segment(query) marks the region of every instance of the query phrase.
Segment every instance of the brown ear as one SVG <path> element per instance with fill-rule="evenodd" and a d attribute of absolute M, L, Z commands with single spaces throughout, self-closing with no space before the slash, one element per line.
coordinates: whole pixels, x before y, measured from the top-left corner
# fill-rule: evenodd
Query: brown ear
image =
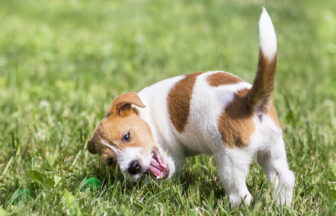
<path fill-rule="evenodd" d="M 136 92 L 131 92 L 119 96 L 113 100 L 107 112 L 108 115 L 112 115 L 110 114 L 124 116 L 129 114 L 131 110 L 131 105 L 135 105 L 139 107 L 144 108 L 145 106 L 139 97 Z"/>
<path fill-rule="evenodd" d="M 93 137 L 89 139 L 87 144 L 87 148 L 90 153 L 95 154 L 97 153 L 96 146 L 96 136 L 94 135 Z"/>

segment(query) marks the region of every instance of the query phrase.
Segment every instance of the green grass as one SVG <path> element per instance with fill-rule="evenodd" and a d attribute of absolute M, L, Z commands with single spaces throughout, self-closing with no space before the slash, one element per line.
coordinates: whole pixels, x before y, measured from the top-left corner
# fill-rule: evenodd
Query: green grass
<path fill-rule="evenodd" d="M 62 215 L 102 215 L 147 214 L 208 215 L 217 214 L 276 215 L 280 214 L 307 215 L 331 215 L 336 213 L 336 61 L 336 4 L 335 0 L 313 1 L 282 1 L 188 0 L 80 1 L 56 0 L 52 1 L 36 0 L 0 0 L 0 7 L 0 215 Z M 147 178 L 136 184 L 127 183 L 117 171 L 109 172 L 98 162 L 97 158 L 86 151 L 85 145 L 97 122 L 104 116 L 104 112 L 113 97 L 129 91 L 136 91 L 155 82 L 175 75 L 209 70 L 222 69 L 235 73 L 247 81 L 252 81 L 256 70 L 258 50 L 258 20 L 263 4 L 267 7 L 275 25 L 278 38 L 278 66 L 276 82 L 275 104 L 283 127 L 289 164 L 297 177 L 292 208 L 278 207 L 272 200 L 270 186 L 261 168 L 254 163 L 246 182 L 254 200 L 250 207 L 243 206 L 231 211 L 227 199 L 218 179 L 213 157 L 199 156 L 188 160 L 181 175 L 166 182 Z M 105 183 L 99 190 L 81 188 L 82 182 L 89 177 L 98 177 Z M 20 189 L 31 189 L 27 196 L 20 195 Z"/>

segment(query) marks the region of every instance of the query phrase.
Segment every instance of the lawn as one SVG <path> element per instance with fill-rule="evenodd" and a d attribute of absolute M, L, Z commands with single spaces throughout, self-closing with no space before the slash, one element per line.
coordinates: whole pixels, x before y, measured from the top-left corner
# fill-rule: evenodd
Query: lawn
<path fill-rule="evenodd" d="M 97 1 L 61 0 L 0 0 L 0 7 L 0 215 L 134 215 L 195 215 L 232 214 L 241 215 L 334 215 L 336 211 L 336 14 L 336 1 L 290 0 L 277 1 L 195 0 L 132 0 Z M 85 146 L 97 123 L 105 114 L 105 110 L 113 98 L 122 93 L 141 90 L 145 86 L 175 75 L 210 70 L 225 70 L 236 74 L 252 83 L 256 71 L 258 50 L 258 21 L 262 6 L 266 6 L 276 28 L 278 40 L 278 61 L 275 97 L 274 101 L 283 129 L 289 163 L 296 176 L 296 182 L 292 208 L 279 207 L 272 200 L 270 186 L 262 170 L 257 164 L 253 164 L 247 180 L 248 187 L 254 199 L 250 207 L 243 206 L 230 210 L 227 198 L 218 178 L 214 160 L 209 156 L 197 156 L 188 160 L 181 175 L 166 182 L 147 177 L 135 184 L 126 182 L 118 170 L 110 171 L 100 164 L 95 156 L 88 153 Z M 104 182 L 100 188 L 85 186 L 85 178 L 96 177 Z"/>

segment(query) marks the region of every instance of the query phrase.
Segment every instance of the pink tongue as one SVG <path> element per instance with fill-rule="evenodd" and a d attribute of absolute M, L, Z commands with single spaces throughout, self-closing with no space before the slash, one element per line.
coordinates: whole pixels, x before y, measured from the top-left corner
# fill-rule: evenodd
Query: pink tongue
<path fill-rule="evenodd" d="M 166 174 L 167 168 L 167 164 L 160 158 L 159 154 L 155 153 L 151 160 L 149 167 L 149 170 L 155 175 L 157 179 L 163 178 Z"/>

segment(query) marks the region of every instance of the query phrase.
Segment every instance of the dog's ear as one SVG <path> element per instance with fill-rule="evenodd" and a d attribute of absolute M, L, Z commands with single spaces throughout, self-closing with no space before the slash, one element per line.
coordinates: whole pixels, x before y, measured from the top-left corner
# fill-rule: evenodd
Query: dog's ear
<path fill-rule="evenodd" d="M 94 133 L 93 137 L 92 137 L 88 140 L 87 147 L 88 151 L 93 154 L 96 154 L 97 153 L 96 144 L 97 140 L 95 135 Z"/>
<path fill-rule="evenodd" d="M 113 100 L 107 112 L 107 115 L 115 115 L 126 116 L 131 113 L 135 109 L 132 109 L 132 105 L 138 106 L 139 107 L 144 108 L 145 106 L 139 97 L 136 92 L 131 92 L 119 96 Z"/>

